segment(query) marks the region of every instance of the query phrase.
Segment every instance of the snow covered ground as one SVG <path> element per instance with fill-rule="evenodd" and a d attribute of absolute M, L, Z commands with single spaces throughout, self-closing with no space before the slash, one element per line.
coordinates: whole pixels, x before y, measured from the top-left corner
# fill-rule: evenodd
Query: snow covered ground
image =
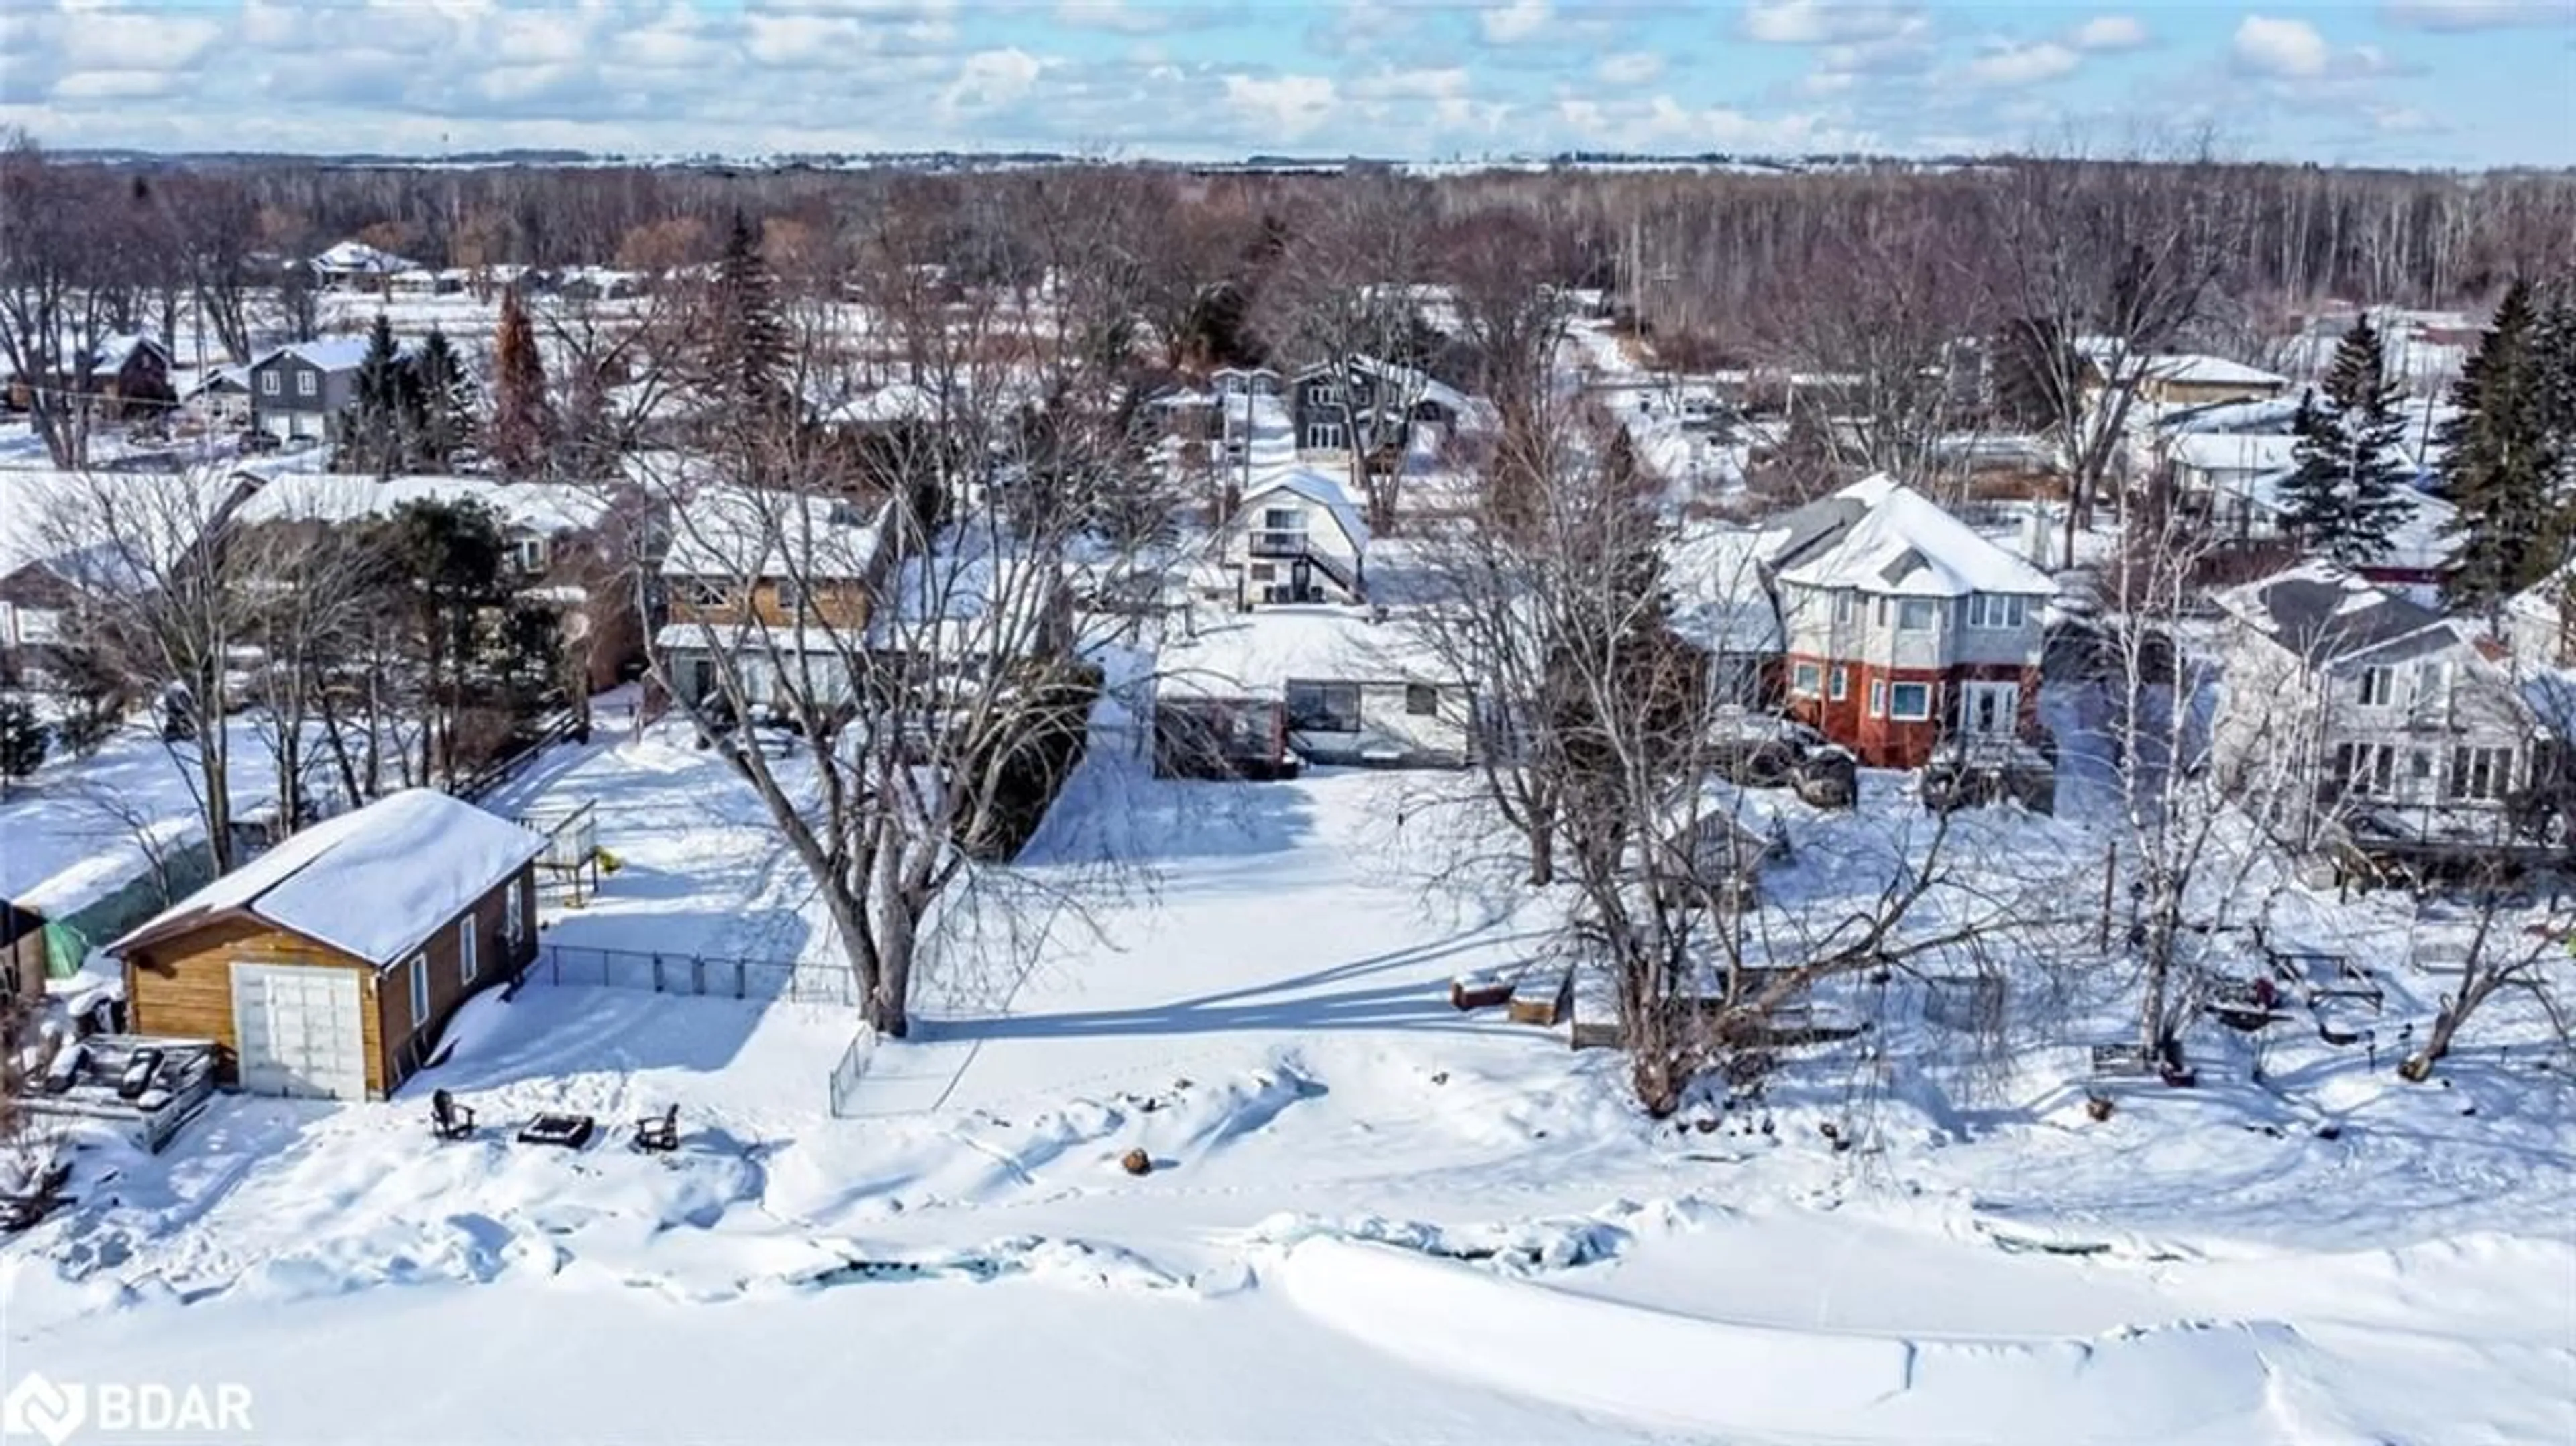
<path fill-rule="evenodd" d="M 1981 1090 L 1910 1037 L 1797 1063 L 1761 1104 L 1651 1123 L 1625 1104 L 1616 1058 L 1446 1003 L 1450 975 L 1519 958 L 1534 925 L 1440 884 L 1439 776 L 1328 772 L 1268 786 L 1158 782 L 1109 734 L 1034 847 L 1038 873 L 1070 883 L 1112 856 L 1149 865 L 1059 924 L 1033 959 L 952 949 L 916 1040 L 878 1046 L 848 1118 L 832 1118 L 826 1081 L 852 1037 L 842 1008 L 543 983 L 470 1005 L 453 1056 L 387 1104 L 336 1106 L 224 1097 L 162 1157 L 85 1151 L 80 1204 L 0 1250 L 0 1376 L 249 1386 L 261 1441 L 1022 1439 L 1886 1442 L 2527 1442 L 2576 1434 L 2576 1114 L 2564 1079 L 2483 1044 L 2421 1088 L 2311 1037 L 2274 1046 L 2260 1087 L 2218 1053 L 2207 1088 L 2136 1095 L 2097 1125 L 2068 1084 L 2081 1035 L 2033 1044 L 2012 1076 Z M 586 907 L 548 912 L 556 945 L 828 960 L 820 911 L 749 794 L 681 733 L 604 722 L 593 744 L 551 754 L 501 807 L 596 806 L 618 870 Z M 2380 965 L 2393 984 L 2386 1026 L 2427 1015 L 2436 985 L 2406 969 L 2399 905 L 2311 901 L 2293 923 Z M 1877 775 L 1868 807 L 1839 819 L 1782 806 L 1803 860 L 1782 887 L 1832 887 L 1829 861 L 1909 806 Z M 2078 798 L 2059 820 L 1983 817 L 2014 871 L 2096 856 Z M 537 1110 L 595 1113 L 613 1135 L 577 1154 L 507 1140 Z M 478 1138 L 442 1145 L 426 1129 L 426 1095 L 443 1086 L 481 1114 Z M 676 1103 L 685 1140 L 669 1158 L 629 1151 L 628 1122 Z"/>

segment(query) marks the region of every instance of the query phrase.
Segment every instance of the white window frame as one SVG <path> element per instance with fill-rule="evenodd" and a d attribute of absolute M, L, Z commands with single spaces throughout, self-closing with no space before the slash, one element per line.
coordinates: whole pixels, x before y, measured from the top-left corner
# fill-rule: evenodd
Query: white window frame
<path fill-rule="evenodd" d="M 2361 669 L 2358 678 L 2359 705 L 2366 707 L 2388 706 L 2394 699 L 2395 676 L 2393 670 L 2384 666 L 2372 666 Z"/>
<path fill-rule="evenodd" d="M 1848 665 L 1834 664 L 1828 676 L 1828 695 L 1831 700 L 1840 701 L 1847 699 L 1850 695 L 1850 670 Z"/>
<path fill-rule="evenodd" d="M 459 954 L 458 973 L 461 986 L 469 987 L 479 978 L 479 940 L 476 927 L 477 921 L 475 914 L 470 911 L 458 922 L 458 944 Z"/>
<path fill-rule="evenodd" d="M 299 397 L 310 398 L 318 395 L 318 380 L 315 374 L 309 371 L 300 371 L 296 373 L 297 381 L 296 393 Z"/>
<path fill-rule="evenodd" d="M 514 877 L 507 886 L 504 897 L 503 935 L 506 943 L 514 948 L 524 939 L 525 915 L 521 880 Z"/>
<path fill-rule="evenodd" d="M 274 371 L 261 374 L 261 394 L 268 396 L 277 396 L 283 394 L 279 374 Z"/>
<path fill-rule="evenodd" d="M 1898 721 L 1925 721 L 1931 718 L 1933 710 L 1933 685 L 1927 682 L 1900 682 L 1892 683 L 1889 693 L 1890 717 Z M 1902 701 L 1903 694 L 1909 689 L 1918 690 L 1922 697 L 1922 705 L 1919 711 L 1906 711 Z"/>
<path fill-rule="evenodd" d="M 1941 620 L 1941 606 L 1939 600 L 1926 598 L 1900 598 L 1896 604 L 1897 630 L 1901 632 L 1930 632 L 1938 630 Z M 1908 620 L 1918 609 L 1922 620 L 1918 622 Z"/>
<path fill-rule="evenodd" d="M 1841 625 L 1856 623 L 1861 615 L 1861 598 L 1855 590 L 1841 589 L 1833 591 L 1833 619 L 1836 624 Z"/>
<path fill-rule="evenodd" d="M 1887 710 L 1887 685 L 1884 680 L 1874 679 L 1869 684 L 1868 714 L 1873 717 L 1885 718 Z"/>
<path fill-rule="evenodd" d="M 408 976 L 408 1000 L 410 1008 L 412 1029 L 415 1033 L 426 1026 L 430 999 L 427 955 L 425 951 L 413 955 L 406 965 Z"/>
<path fill-rule="evenodd" d="M 730 607 L 733 601 L 733 590 L 729 584 L 706 579 L 692 579 L 683 584 L 692 607 L 718 609 Z"/>
<path fill-rule="evenodd" d="M 2026 622 L 2025 600 L 2021 595 L 1997 593 L 1970 594 L 1968 610 L 1969 627 L 1981 630 L 2011 630 L 2021 628 Z"/>
<path fill-rule="evenodd" d="M 1305 429 L 1304 448 L 1311 451 L 1346 450 L 1350 445 L 1347 428 L 1341 421 L 1309 421 Z"/>
<path fill-rule="evenodd" d="M 1791 691 L 1794 697 L 1817 697 L 1823 688 L 1824 680 L 1822 665 L 1810 662 L 1801 662 L 1791 665 Z"/>

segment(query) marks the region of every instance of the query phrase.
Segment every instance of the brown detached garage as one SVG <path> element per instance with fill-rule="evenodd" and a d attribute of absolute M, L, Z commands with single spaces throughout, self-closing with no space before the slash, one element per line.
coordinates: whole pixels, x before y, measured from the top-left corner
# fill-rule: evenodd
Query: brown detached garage
<path fill-rule="evenodd" d="M 546 847 L 543 837 L 436 790 L 412 788 L 314 826 L 188 897 L 109 946 L 123 962 L 131 1028 L 138 1033 L 215 1039 L 221 1078 L 255 1094 L 382 1099 L 421 1065 L 457 1004 L 526 965 L 537 949 L 533 863 Z"/>

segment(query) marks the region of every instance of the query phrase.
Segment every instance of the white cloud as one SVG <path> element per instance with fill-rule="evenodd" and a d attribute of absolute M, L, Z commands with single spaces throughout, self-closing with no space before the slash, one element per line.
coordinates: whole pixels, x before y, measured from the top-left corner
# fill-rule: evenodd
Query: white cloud
<path fill-rule="evenodd" d="M 161 71 L 182 69 L 195 63 L 223 34 L 223 26 L 210 19 L 124 11 L 103 11 L 70 16 L 60 30 L 60 45 L 69 70 Z"/>
<path fill-rule="evenodd" d="M 1008 106 L 1027 95 L 1044 69 L 1044 62 L 1026 51 L 1016 48 L 981 51 L 966 57 L 956 77 L 941 93 L 939 104 L 942 115 L 950 117 Z"/>
<path fill-rule="evenodd" d="M 1176 8 L 1152 7 L 1140 9 L 1124 0 L 1061 0 L 1054 13 L 1058 23 L 1076 28 L 1104 30 L 1130 34 L 1154 33 L 1173 28 L 1183 14 Z"/>
<path fill-rule="evenodd" d="M 2009 43 L 1991 47 L 1970 61 L 1963 72 L 1969 83 L 1992 87 L 2012 87 L 2029 85 L 2060 78 L 2074 72 L 2083 62 L 2077 50 L 2053 40 L 2027 44 Z"/>
<path fill-rule="evenodd" d="M 1840 128 L 1822 115 L 1807 113 L 1759 116 L 1728 106 L 1690 107 L 1666 94 L 1648 100 L 1604 102 L 1585 98 L 1564 98 L 1557 102 L 1557 116 L 1582 144 L 1595 148 L 1638 151 L 1682 151 L 1713 150 L 1758 153 L 1826 152 L 1864 148 L 1866 136 Z"/>
<path fill-rule="evenodd" d="M 1483 9 L 1478 16 L 1480 31 L 1489 44 L 1510 45 L 1532 39 L 1550 23 L 1554 14 L 1550 0 L 1511 0 L 1510 4 Z"/>
<path fill-rule="evenodd" d="M 2081 51 L 2116 51 L 2140 48 L 2148 44 L 2151 36 L 2143 23 L 2128 15 L 2102 15 L 2088 20 L 2067 34 L 2066 43 Z"/>
<path fill-rule="evenodd" d="M 2458 32 L 2525 26 L 2565 25 L 2576 22 L 2576 7 L 2565 0 L 2390 0 L 2380 8 L 2384 17 L 2393 24 L 2430 31 Z"/>
<path fill-rule="evenodd" d="M 2230 52 L 2237 67 L 2250 73 L 2288 79 L 2323 78 L 2333 63 L 2330 46 L 2314 26 L 2303 20 L 2247 15 L 2234 33 Z"/>
<path fill-rule="evenodd" d="M 1224 99 L 1239 115 L 1268 131 L 1293 141 L 1312 134 L 1332 118 L 1338 91 L 1331 77 L 1292 74 L 1269 79 L 1237 74 L 1224 77 Z"/>
<path fill-rule="evenodd" d="M 1595 65 L 1594 74 L 1603 83 L 1620 86 L 1635 86 L 1650 83 L 1664 72 L 1665 58 L 1658 52 L 1640 51 L 1606 55 Z"/>
<path fill-rule="evenodd" d="M 1380 72 L 1353 80 L 1346 88 L 1350 97 L 1361 100 L 1436 99 L 1464 96 L 1470 89 L 1470 74 L 1463 66 L 1451 68 Z"/>
<path fill-rule="evenodd" d="M 1747 38 L 1762 43 L 1804 45 L 1884 40 L 1923 22 L 1917 6 L 1906 5 L 1837 3 L 1833 0 L 1749 0 L 1739 22 L 1739 32 Z"/>

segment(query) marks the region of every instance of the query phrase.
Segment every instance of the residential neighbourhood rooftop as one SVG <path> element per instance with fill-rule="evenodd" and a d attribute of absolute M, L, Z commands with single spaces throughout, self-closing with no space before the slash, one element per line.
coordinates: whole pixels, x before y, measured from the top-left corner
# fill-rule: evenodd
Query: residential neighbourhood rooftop
<path fill-rule="evenodd" d="M 1769 562 L 1782 583 L 1898 595 L 1954 598 L 1980 592 L 2048 596 L 2057 591 L 2053 579 L 2032 564 L 1974 531 L 1919 493 L 1883 473 L 1863 479 L 1782 518 L 1776 526 L 1786 535 Z"/>

